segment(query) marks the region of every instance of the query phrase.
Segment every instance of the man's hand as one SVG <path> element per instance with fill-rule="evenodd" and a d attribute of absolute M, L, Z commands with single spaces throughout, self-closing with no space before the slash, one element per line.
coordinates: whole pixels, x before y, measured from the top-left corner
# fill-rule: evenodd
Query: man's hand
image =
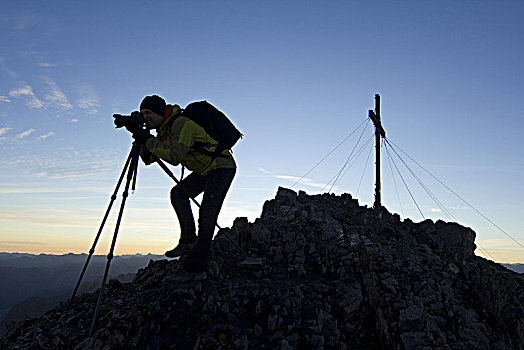
<path fill-rule="evenodd" d="M 132 123 L 134 124 L 129 125 L 125 125 L 125 127 L 130 133 L 134 135 L 135 134 L 140 132 L 141 128 L 139 125 Z"/>
<path fill-rule="evenodd" d="M 137 129 L 133 134 L 133 138 L 139 142 L 140 143 L 145 144 L 148 139 L 154 137 L 154 136 L 150 134 L 149 130 L 145 129 Z"/>

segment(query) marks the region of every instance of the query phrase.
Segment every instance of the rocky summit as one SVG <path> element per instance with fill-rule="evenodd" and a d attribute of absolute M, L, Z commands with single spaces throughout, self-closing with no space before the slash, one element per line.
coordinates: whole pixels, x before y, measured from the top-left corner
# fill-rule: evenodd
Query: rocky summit
<path fill-rule="evenodd" d="M 0 340 L 2 349 L 102 349 L 125 348 L 168 349 L 524 349 L 524 277 L 499 265 L 475 255 L 475 232 L 456 223 L 426 221 L 415 223 L 383 210 L 379 212 L 361 205 L 348 194 L 337 196 L 331 194 L 311 195 L 280 188 L 275 198 L 265 203 L 261 217 L 251 223 L 245 218 L 237 218 L 231 228 L 222 230 L 215 237 L 206 273 L 189 274 L 179 270 L 179 260 L 151 261 L 146 268 L 139 270 L 132 283 L 110 281 L 106 287 L 93 334 L 89 335 L 98 293 L 79 295 L 68 310 L 64 304 L 41 317 L 9 324 L 8 331 Z M 248 257 L 239 252 L 225 234 L 240 245 Z"/>

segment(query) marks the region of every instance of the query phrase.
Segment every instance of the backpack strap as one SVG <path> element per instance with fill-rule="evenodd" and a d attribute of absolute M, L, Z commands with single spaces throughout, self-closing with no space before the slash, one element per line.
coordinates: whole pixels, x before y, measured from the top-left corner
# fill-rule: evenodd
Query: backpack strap
<path fill-rule="evenodd" d="M 208 143 L 202 142 L 196 142 L 193 144 L 193 148 L 199 152 L 207 155 L 213 158 L 213 159 L 219 157 L 225 158 L 229 158 L 230 156 L 223 155 L 222 152 L 227 149 L 223 146 L 219 144 L 216 145 Z M 215 150 L 212 152 L 207 150 L 206 148 L 209 147 L 213 147 L 211 146 L 215 146 Z"/>

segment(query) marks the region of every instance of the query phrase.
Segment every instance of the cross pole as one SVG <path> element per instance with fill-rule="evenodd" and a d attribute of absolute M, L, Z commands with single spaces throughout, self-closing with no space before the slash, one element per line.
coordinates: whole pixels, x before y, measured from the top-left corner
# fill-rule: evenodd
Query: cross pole
<path fill-rule="evenodd" d="M 375 111 L 369 109 L 369 117 L 375 125 L 375 132 L 376 154 L 376 179 L 375 196 L 374 209 L 378 211 L 381 207 L 381 176 L 380 171 L 381 167 L 380 162 L 380 149 L 381 137 L 385 138 L 386 136 L 385 131 L 381 125 L 380 112 L 380 95 L 375 93 Z"/>

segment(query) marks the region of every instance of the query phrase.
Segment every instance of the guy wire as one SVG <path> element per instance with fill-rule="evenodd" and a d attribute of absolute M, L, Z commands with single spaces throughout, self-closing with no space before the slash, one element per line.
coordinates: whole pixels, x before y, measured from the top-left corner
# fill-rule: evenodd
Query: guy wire
<path fill-rule="evenodd" d="M 391 145 L 390 145 L 393 151 L 408 170 L 411 174 L 417 181 L 419 184 L 442 211 L 446 216 L 448 219 L 452 219 L 456 221 L 456 220 L 452 214 L 440 201 L 427 187 L 402 158 Z M 387 140 L 386 138 L 386 142 L 388 142 Z"/>
<path fill-rule="evenodd" d="M 417 208 L 423 219 L 426 219 L 421 210 L 419 206 L 411 192 L 405 181 L 396 164 L 392 158 L 392 160 L 394 165 L 400 177 L 406 188 Z"/>
<path fill-rule="evenodd" d="M 363 179 L 366 170 L 368 165 L 370 156 L 373 149 L 373 145 L 370 146 L 368 154 L 365 164 L 357 189 L 355 196 L 356 197 L 358 197 L 358 195 Z"/>
<path fill-rule="evenodd" d="M 391 163 L 392 162 L 391 157 L 392 157 L 387 147 L 387 144 L 384 143 L 386 151 L 386 153 L 388 157 L 388 161 L 392 177 L 396 192 L 400 207 L 402 215 L 403 217 L 404 215 L 403 208 L 399 194 L 397 185 L 393 170 L 393 167 Z"/>
<path fill-rule="evenodd" d="M 371 152 L 373 148 L 373 144 L 372 142 L 376 135 L 372 134 L 364 144 L 357 150 L 355 156 L 354 154 L 353 159 L 349 165 L 341 176 L 337 181 L 337 184 L 343 178 L 355 163 L 360 156 L 368 145 L 371 145 L 370 150 Z M 369 161 L 369 156 L 368 159 Z"/>
<path fill-rule="evenodd" d="M 361 124 L 347 136 L 332 150 L 314 166 L 308 171 L 298 180 L 290 187 L 292 188 L 304 179 L 305 175 L 306 176 L 312 171 L 319 165 L 330 155 L 337 149 L 347 140 L 365 123 L 369 121 L 368 117 Z"/>
<path fill-rule="evenodd" d="M 352 156 L 362 137 L 366 129 L 367 128 L 364 128 L 361 134 L 349 156 L 344 164 L 342 168 L 338 173 L 335 180 L 329 190 L 328 193 L 330 193 L 333 187 L 338 180 L 338 179 L 340 176 L 340 175 L 347 165 Z"/>
<path fill-rule="evenodd" d="M 386 141 L 391 145 L 391 144 L 395 145 L 398 149 L 408 157 L 416 164 L 432 177 L 443 186 L 463 202 L 470 207 L 476 212 L 507 236 L 521 247 L 524 248 L 524 245 L 519 242 L 499 226 L 478 210 L 459 195 L 449 187 L 437 178 L 417 162 L 410 156 L 399 147 L 392 142 L 390 143 L 389 139 Z"/>

